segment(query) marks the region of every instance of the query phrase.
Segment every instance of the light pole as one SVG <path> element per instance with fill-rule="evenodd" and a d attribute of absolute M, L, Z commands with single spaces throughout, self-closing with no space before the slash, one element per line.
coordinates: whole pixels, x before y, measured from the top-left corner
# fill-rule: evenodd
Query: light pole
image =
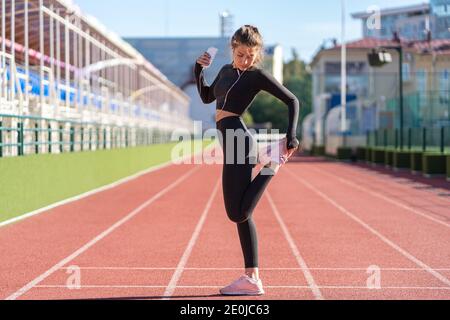
<path fill-rule="evenodd" d="M 400 133 L 399 138 L 400 150 L 403 150 L 404 140 L 404 109 L 403 86 L 403 51 L 401 41 L 396 35 L 395 38 L 399 43 L 399 46 L 383 46 L 377 49 L 392 49 L 396 50 L 399 56 L 399 111 Z M 369 64 L 373 67 L 379 67 L 385 64 L 391 62 L 386 59 L 385 54 L 381 55 L 384 57 L 381 60 L 380 56 L 380 52 L 376 52 L 375 51 L 371 54 L 369 54 Z"/>
<path fill-rule="evenodd" d="M 341 75 L 341 130 L 344 135 L 347 129 L 346 122 L 346 106 L 347 102 L 346 98 L 347 92 L 347 72 L 346 67 L 347 61 L 346 52 L 345 17 L 345 0 L 341 0 L 341 10 L 342 8 L 341 17 Z M 344 145 L 345 147 L 345 142 Z"/>
<path fill-rule="evenodd" d="M 402 152 L 403 148 L 403 142 L 404 142 L 403 138 L 404 134 L 403 130 L 404 126 L 404 109 L 403 88 L 403 52 L 402 47 L 400 42 L 400 46 L 395 48 L 397 51 L 399 55 L 399 84 L 400 106 L 400 149 Z"/>

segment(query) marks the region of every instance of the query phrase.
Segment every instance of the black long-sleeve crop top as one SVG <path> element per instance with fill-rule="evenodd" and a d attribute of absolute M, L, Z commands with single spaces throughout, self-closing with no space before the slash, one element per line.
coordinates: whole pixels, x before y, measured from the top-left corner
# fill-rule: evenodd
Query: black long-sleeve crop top
<path fill-rule="evenodd" d="M 227 64 L 222 67 L 212 84 L 209 87 L 204 78 L 204 68 L 196 61 L 194 72 L 198 91 L 202 100 L 205 104 L 209 104 L 217 100 L 216 109 L 232 112 L 241 115 L 245 112 L 258 93 L 263 90 L 271 94 L 285 103 L 289 109 L 289 122 L 287 136 L 292 138 L 296 136 L 296 132 L 298 121 L 300 104 L 295 95 L 282 85 L 269 73 L 262 69 L 256 67 L 252 67 L 244 71 L 234 68 L 232 64 Z"/>

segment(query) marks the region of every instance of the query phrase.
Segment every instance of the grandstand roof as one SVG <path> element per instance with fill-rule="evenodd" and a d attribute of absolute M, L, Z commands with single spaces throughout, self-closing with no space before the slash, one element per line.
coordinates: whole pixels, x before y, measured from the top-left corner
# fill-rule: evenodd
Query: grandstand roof
<path fill-rule="evenodd" d="M 150 72 L 168 82 L 170 82 L 167 77 L 148 61 L 135 49 L 128 43 L 115 33 L 109 30 L 94 17 L 83 13 L 79 7 L 72 0 L 43 0 L 43 6 L 49 9 L 53 5 L 53 11 L 63 18 L 67 16 L 72 23 L 76 21 L 80 24 L 81 28 L 84 32 L 88 31 L 90 37 L 108 46 L 112 51 L 125 58 L 135 59 L 143 63 Z M 38 53 L 40 52 L 40 33 L 39 0 L 29 0 L 28 20 L 29 32 L 29 49 Z M 24 28 L 25 14 L 25 0 L 15 0 L 15 39 L 14 43 L 17 44 L 16 50 L 21 48 L 25 43 L 25 32 Z M 6 42 L 8 46 L 12 44 L 7 40 L 11 38 L 11 5 L 12 1 L 6 1 Z M 44 32 L 44 54 L 49 56 L 50 48 L 50 32 Z M 65 35 L 63 26 L 61 24 L 61 40 L 60 42 L 62 57 L 65 50 Z M 48 14 L 44 14 L 44 26 L 45 30 L 49 31 L 50 21 Z M 74 33 L 71 31 L 69 40 L 71 50 L 73 49 L 74 37 Z M 23 62 L 23 54 L 16 57 L 19 62 Z M 31 59 L 30 64 L 37 64 L 36 60 Z M 0 0 L 0 13 L 2 9 L 2 3 Z M 0 43 L 2 41 L 0 32 Z M 57 20 L 54 20 L 55 25 Z M 54 36 L 56 39 L 56 32 Z"/>

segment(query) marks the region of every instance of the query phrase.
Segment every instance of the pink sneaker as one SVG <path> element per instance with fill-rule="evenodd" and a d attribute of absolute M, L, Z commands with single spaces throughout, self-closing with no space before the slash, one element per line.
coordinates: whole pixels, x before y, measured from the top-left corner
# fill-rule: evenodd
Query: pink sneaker
<path fill-rule="evenodd" d="M 219 290 L 222 295 L 262 295 L 266 292 L 264 292 L 261 279 L 256 280 L 246 275 L 244 275 L 229 285 Z"/>
<path fill-rule="evenodd" d="M 253 170 L 252 175 L 252 180 L 256 177 L 263 168 L 270 168 L 269 174 L 276 174 L 282 165 L 288 162 L 289 158 L 288 156 L 287 143 L 287 138 L 286 137 L 266 145 L 265 145 L 258 150 L 258 161 Z"/>

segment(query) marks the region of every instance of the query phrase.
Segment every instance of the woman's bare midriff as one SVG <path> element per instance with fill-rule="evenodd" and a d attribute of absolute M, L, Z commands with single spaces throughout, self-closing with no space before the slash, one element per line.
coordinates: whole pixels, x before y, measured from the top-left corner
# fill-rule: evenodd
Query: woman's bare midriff
<path fill-rule="evenodd" d="M 216 122 L 217 122 L 224 118 L 232 116 L 239 116 L 239 114 L 237 114 L 227 111 L 221 110 L 217 110 L 216 113 Z"/>

